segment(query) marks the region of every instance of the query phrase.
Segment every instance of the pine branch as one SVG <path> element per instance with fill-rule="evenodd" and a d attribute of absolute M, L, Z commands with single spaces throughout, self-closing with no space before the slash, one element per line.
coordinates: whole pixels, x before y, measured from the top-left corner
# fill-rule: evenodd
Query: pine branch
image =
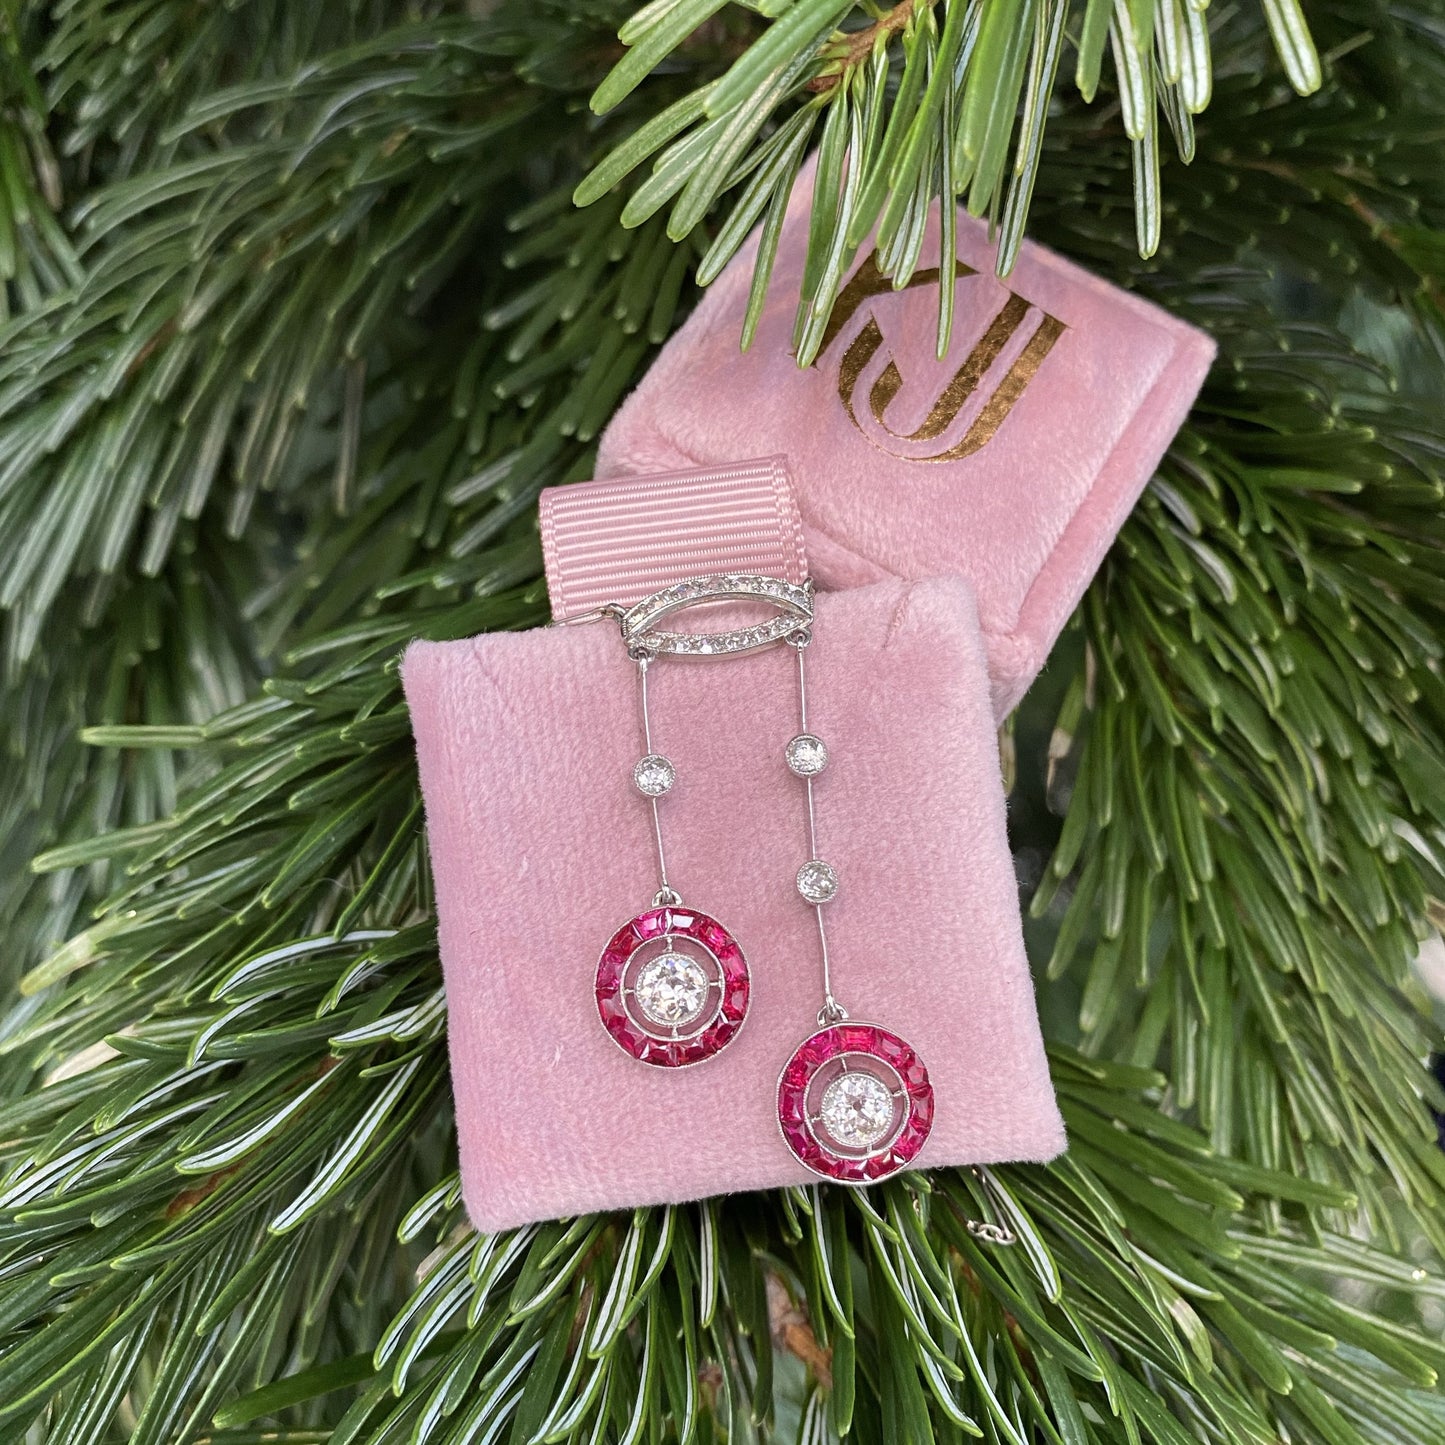
<path fill-rule="evenodd" d="M 1219 1151 L 1362 1190 L 1375 1228 L 1388 1228 L 1389 1207 L 1372 1182 L 1376 1154 L 1437 1245 L 1444 1239 L 1431 1207 L 1445 1173 L 1420 1096 L 1427 1086 L 1419 1066 L 1437 1038 L 1409 968 L 1428 925 L 1427 901 L 1445 892 L 1439 756 L 1445 751 L 1437 615 L 1443 598 L 1428 560 L 1442 549 L 1442 438 L 1395 432 L 1377 395 L 1349 395 L 1351 359 L 1320 327 L 1296 335 L 1293 358 L 1313 349 L 1317 360 L 1269 378 L 1253 338 L 1224 336 L 1226 361 L 1239 360 L 1251 378 L 1236 402 L 1205 403 L 1219 418 L 1180 438 L 1083 614 L 1092 664 L 1065 701 L 1055 785 L 1073 798 L 1056 854 L 1032 908 L 1057 916 L 1051 976 L 1086 960 L 1080 1014 L 1087 1049 L 1148 1064 L 1170 1059 L 1177 1108 L 1198 1110 Z M 1332 407 L 1289 412 L 1302 370 L 1323 380 L 1333 368 Z M 1068 907 L 1054 907 L 1055 890 L 1070 879 Z M 1346 1096 L 1329 1083 L 1344 1071 L 1352 1082 Z M 1087 701 L 1087 744 L 1078 744 Z"/>
<path fill-rule="evenodd" d="M 652 176 L 636 188 L 625 217 L 638 221 L 671 204 L 668 232 L 677 240 L 692 233 L 724 192 L 746 184 L 701 269 L 704 280 L 720 271 L 757 219 L 787 202 L 813 131 L 821 135 L 806 270 L 795 335 L 800 366 L 812 363 L 833 301 L 865 237 L 873 236 L 881 268 L 901 286 L 913 274 L 929 227 L 921 223 L 934 200 L 960 201 L 999 228 L 998 273 L 1010 271 L 1024 235 L 1066 32 L 1078 54 L 1074 85 L 1087 102 L 1097 96 L 1106 41 L 1113 57 L 1119 119 L 1132 156 L 1138 253 L 1150 257 L 1161 243 L 1160 116 L 1172 127 L 1179 156 L 1187 163 L 1195 155 L 1194 118 L 1208 107 L 1212 91 L 1211 41 L 1204 11 L 1175 0 L 1090 0 L 1072 33 L 1067 0 L 938 0 L 937 4 L 904 0 L 882 13 L 841 0 L 800 0 L 757 7 L 771 22 L 716 79 L 680 98 L 604 160 L 577 192 L 585 204 L 652 158 Z M 640 9 L 618 33 L 629 49 L 591 98 L 599 113 L 619 105 L 721 7 L 713 0 L 684 0 Z M 1266 0 L 1262 10 L 1278 58 L 1295 90 L 1306 95 L 1321 86 L 1321 66 L 1296 0 Z M 754 305 L 760 305 L 772 259 L 763 253 Z M 940 317 L 940 356 L 947 345 L 951 316 Z"/>
<path fill-rule="evenodd" d="M 1438 1176 L 1419 1058 L 1436 1039 L 1405 964 L 1441 885 L 1441 436 L 1388 382 L 1419 355 L 1423 388 L 1440 378 L 1439 18 L 1369 10 L 1377 40 L 1347 52 L 1360 10 L 1312 17 L 1333 56 L 1327 93 L 1302 102 L 1260 75 L 1261 23 L 1250 14 L 1216 32 L 1221 100 L 1197 126 L 1197 186 L 1172 184 L 1157 258 L 1131 261 L 1132 207 L 1119 110 L 1057 100 L 1038 156 L 1033 217 L 1045 238 L 1212 329 L 1227 361 L 1114 554 L 1049 678 L 1063 689 L 1050 799 L 1065 814 L 1037 923 L 1063 972 L 1040 989 L 1074 1153 L 1055 1168 L 919 1175 L 867 1196 L 801 1191 L 555 1224 L 481 1240 L 462 1222 L 444 1074 L 442 1001 L 407 722 L 391 662 L 406 638 L 533 625 L 543 613 L 530 506 L 540 485 L 587 472 L 587 443 L 705 275 L 746 230 L 711 208 L 683 247 L 664 234 L 692 182 L 674 170 L 573 214 L 566 201 L 586 165 L 645 117 L 638 99 L 585 130 L 574 108 L 604 66 L 610 12 L 525 6 L 309 53 L 272 84 L 261 49 L 219 94 L 200 55 L 170 101 L 144 98 L 143 144 L 127 152 L 121 99 L 91 138 L 106 184 L 88 194 L 84 284 L 15 323 L 6 348 L 0 459 L 38 408 L 80 408 L 52 460 L 11 476 L 4 546 L 33 549 L 65 579 L 47 601 L 16 599 L 34 646 L 13 682 L 28 722 L 26 829 L 49 829 L 63 916 L 108 893 L 87 928 L 45 954 L 4 1019 L 0 1085 L 0 1419 L 54 1441 L 674 1438 L 959 1439 L 1125 1442 L 1432 1439 L 1440 1433 Z M 242 605 L 236 670 L 278 658 L 266 691 L 202 724 L 206 660 L 227 643 L 184 598 L 185 558 L 162 546 L 158 583 L 135 582 L 169 473 L 124 448 L 213 426 L 220 459 L 199 515 L 176 526 L 211 574 L 244 495 L 235 584 L 211 610 Z M 847 136 L 871 95 L 880 119 L 898 105 L 885 74 L 937 8 L 917 11 L 811 92 L 801 71 L 745 185 L 796 165 L 815 123 Z M 686 44 L 644 90 L 679 107 L 638 136 L 638 161 L 681 133 L 755 49 L 756 26 L 731 14 L 701 31 L 678 9 Z M 1348 346 L 1336 318 L 1364 295 L 1412 349 L 1373 363 Z M 138 657 L 99 666 L 90 643 L 139 600 L 157 598 Z M 139 514 L 85 494 L 112 451 L 148 483 Z M 360 255 L 378 267 L 344 316 L 361 340 L 348 351 L 326 311 Z M 1020 788 L 1044 790 L 1036 715 L 1055 710 L 1040 696 L 1018 727 Z M 167 328 L 175 289 L 217 297 L 188 344 Z M 257 367 L 227 418 L 202 383 L 250 355 Z M 66 95 L 112 93 L 95 27 Z M 66 511 L 87 538 L 61 563 L 45 506 Z M 455 246 L 433 200 L 450 185 L 468 219 Z M 981 1244 L 968 1220 L 1005 1221 L 1020 1245 Z M 92 724 L 88 764 L 75 764 L 78 719 Z M 107 398 L 87 367 L 121 378 Z"/>
<path fill-rule="evenodd" d="M 5 593 L 11 604 L 8 712 L 32 719 L 13 739 L 28 755 L 7 793 L 6 846 L 12 859 L 0 914 L 33 949 L 49 950 L 71 929 L 88 890 L 104 887 L 95 867 L 35 889 L 22 862 L 37 850 L 153 818 L 170 796 L 135 776 L 138 766 L 75 749 L 80 722 L 156 723 L 207 716 L 236 698 L 236 684 L 208 671 L 239 647 L 249 681 L 299 613 L 315 607 L 322 574 L 336 567 L 321 619 L 366 603 L 379 581 L 405 572 L 422 533 L 450 514 L 445 488 L 502 486 L 512 461 L 498 449 L 491 482 L 471 482 L 476 454 L 524 356 L 533 354 L 531 393 L 547 423 L 536 437 L 505 420 L 528 464 L 552 464 L 566 436 L 595 434 L 647 347 L 663 337 L 681 294 L 685 249 L 655 277 L 637 265 L 658 253 L 655 231 L 617 238 L 612 209 L 570 222 L 563 189 L 541 204 L 542 256 L 562 259 L 564 285 L 545 279 L 510 297 L 506 277 L 470 259 L 507 246 L 493 209 L 511 182 L 499 136 L 546 133 L 535 118 L 554 102 L 514 79 L 477 106 L 477 76 L 512 72 L 476 25 L 455 25 L 439 51 L 429 31 L 392 32 L 341 53 L 309 57 L 303 81 L 237 85 L 174 118 L 158 170 L 128 170 L 85 203 L 88 279 L 60 303 L 19 320 L 7 335 L 0 414 L 0 512 L 10 524 Z M 166 693 L 151 660 L 173 588 L 194 587 L 187 553 L 200 536 L 210 555 L 246 553 L 248 574 L 227 598 L 186 610 L 172 653 L 206 659 L 193 707 Z M 362 503 L 355 478 L 366 463 L 363 420 L 381 412 L 395 441 L 399 399 L 434 484 L 420 513 L 392 527 L 395 500 L 418 476 L 410 463 Z M 493 327 L 435 302 L 443 284 L 505 301 Z M 527 505 L 541 481 L 452 541 L 458 561 Z M 104 627 L 118 617 L 121 667 L 96 669 L 78 641 Z M 100 83 L 77 41 L 60 95 Z M 210 622 L 255 610 L 266 620 L 259 634 L 236 639 Z M 187 87 L 172 73 L 164 107 L 146 121 L 154 134 Z M 319 487 L 310 473 L 312 456 L 334 448 L 335 464 Z M 450 329 L 445 346 L 418 320 L 432 310 Z M 117 275 L 143 298 L 135 307 L 117 306 Z M 25 949 L 5 960 L 11 976 L 39 960 Z M 88 11 L 82 27 L 94 46 L 106 28 Z M 189 59 L 202 70 L 217 38 L 211 34 Z M 172 764 L 152 753 L 142 772 L 168 776 Z M 304 569 L 291 543 L 311 526 Z M 517 341 L 500 348 L 496 328 L 516 330 Z M 517 276 L 542 272 L 519 253 Z M 465 115 L 464 139 L 446 128 Z M 438 408 L 455 419 L 438 433 Z M 225 540 L 244 530 L 251 548 Z M 371 566 L 356 566 L 364 540 Z M 360 513 L 338 529 L 336 514 Z"/>
<path fill-rule="evenodd" d="M 0 324 L 13 313 L 41 306 L 46 299 L 78 281 L 82 273 L 72 243 L 56 214 L 62 207 L 60 169 L 46 133 L 49 109 L 25 57 L 35 39 L 25 17 L 14 8 L 0 15 Z"/>

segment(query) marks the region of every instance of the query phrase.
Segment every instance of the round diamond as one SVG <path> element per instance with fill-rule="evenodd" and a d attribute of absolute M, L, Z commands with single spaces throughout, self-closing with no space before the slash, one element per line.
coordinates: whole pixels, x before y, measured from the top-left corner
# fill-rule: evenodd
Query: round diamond
<path fill-rule="evenodd" d="M 821 739 L 813 735 L 804 733 L 796 736 L 786 745 L 785 754 L 787 765 L 794 774 L 804 778 L 814 776 L 822 772 L 828 762 L 828 749 Z"/>
<path fill-rule="evenodd" d="M 648 961 L 640 970 L 634 989 L 634 995 L 641 1010 L 651 1022 L 671 1027 L 689 1023 L 701 1013 L 708 996 L 709 982 L 706 971 L 698 961 L 684 954 L 667 952 Z"/>
<path fill-rule="evenodd" d="M 835 1079 L 824 1092 L 820 1112 L 821 1124 L 834 1141 L 847 1148 L 869 1149 L 889 1135 L 894 1119 L 894 1100 L 887 1086 L 870 1073 L 850 1071 Z"/>
<path fill-rule="evenodd" d="M 803 864 L 796 876 L 796 885 L 801 896 L 808 902 L 815 905 L 828 902 L 836 895 L 839 882 L 836 869 L 826 861 L 815 859 Z"/>
<path fill-rule="evenodd" d="M 638 761 L 633 770 L 633 782 L 640 792 L 649 797 L 657 797 L 667 793 L 675 783 L 676 775 L 674 766 L 666 757 L 656 754 L 649 754 Z"/>

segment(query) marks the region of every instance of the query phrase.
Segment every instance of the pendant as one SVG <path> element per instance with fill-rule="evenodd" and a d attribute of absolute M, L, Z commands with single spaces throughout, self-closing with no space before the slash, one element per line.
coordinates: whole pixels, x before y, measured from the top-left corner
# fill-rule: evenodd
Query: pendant
<path fill-rule="evenodd" d="M 778 1090 L 778 1118 L 785 1143 L 804 1166 L 826 1179 L 864 1186 L 888 1177 L 909 1165 L 918 1154 L 933 1127 L 934 1097 L 927 1070 L 913 1048 L 900 1037 L 876 1025 L 848 1021 L 832 1023 L 818 1030 L 799 1046 L 781 1072 Z"/>
<path fill-rule="evenodd" d="M 676 903 L 662 903 L 635 916 L 618 930 L 604 948 L 597 969 L 595 995 L 600 1018 L 610 1037 L 634 1059 L 657 1067 L 674 1068 L 700 1063 L 718 1053 L 737 1035 L 745 1019 L 750 999 L 750 976 L 745 956 L 733 936 L 712 917 Z"/>

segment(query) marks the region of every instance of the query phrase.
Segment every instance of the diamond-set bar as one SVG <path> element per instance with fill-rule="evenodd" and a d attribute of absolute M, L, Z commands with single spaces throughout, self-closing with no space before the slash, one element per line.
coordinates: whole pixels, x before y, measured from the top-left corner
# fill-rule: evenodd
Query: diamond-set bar
<path fill-rule="evenodd" d="M 630 652 L 693 657 L 735 656 L 783 642 L 811 625 L 813 614 L 812 586 L 751 574 L 728 573 L 689 579 L 650 595 L 623 612 L 619 621 Z M 662 627 L 664 620 L 691 606 L 727 602 L 769 602 L 780 614 L 753 625 L 720 631 L 683 631 Z"/>
<path fill-rule="evenodd" d="M 829 751 L 823 740 L 809 731 L 805 654 L 812 640 L 810 628 L 789 639 L 796 656 L 800 729 L 784 748 L 784 760 L 788 768 L 805 786 L 809 857 L 795 875 L 795 884 L 801 897 L 814 908 L 823 968 L 824 1004 L 818 1015 L 819 1025 L 845 1019 L 847 1014 L 833 997 L 824 906 L 834 898 L 839 888 L 839 876 L 835 867 L 819 856 L 814 789 L 815 781 L 828 765 Z"/>

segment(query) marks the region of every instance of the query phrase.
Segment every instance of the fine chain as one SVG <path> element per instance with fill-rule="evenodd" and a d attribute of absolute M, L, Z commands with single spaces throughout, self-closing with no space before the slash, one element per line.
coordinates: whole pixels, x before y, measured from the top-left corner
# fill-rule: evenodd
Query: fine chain
<path fill-rule="evenodd" d="M 830 885 L 825 897 L 810 901 L 800 884 L 800 892 L 812 905 L 817 923 L 822 963 L 824 1003 L 818 1014 L 818 1024 L 823 1027 L 845 1021 L 849 1015 L 833 994 L 824 907 L 837 889 L 836 875 L 829 867 Z M 795 652 L 797 664 L 799 734 L 793 743 L 814 738 L 809 729 L 805 654 L 811 639 L 811 627 L 798 629 L 786 639 Z M 804 867 L 816 867 L 821 863 L 818 841 L 814 780 L 823 763 L 815 763 L 809 772 L 799 771 L 790 758 L 790 768 L 801 777 L 805 786 L 810 862 Z M 967 1217 L 964 1222 L 969 1233 L 982 1242 L 998 1246 L 1015 1245 L 1017 1237 L 1007 1224 Z M 986 1193 L 990 1191 L 991 1178 L 985 1171 L 975 1167 L 972 1172 L 983 1182 Z M 824 748 L 823 761 L 828 757 Z"/>
<path fill-rule="evenodd" d="M 841 1022 L 847 1018 L 847 1012 L 838 1002 L 832 991 L 831 970 L 823 901 L 812 902 L 818 932 L 822 964 L 824 1003 L 818 1017 L 820 1025 Z M 811 639 L 811 629 L 800 629 L 788 639 L 796 654 L 799 709 L 799 736 L 809 736 L 805 654 Z M 813 774 L 803 775 L 806 799 L 810 860 L 819 860 L 817 825 Z"/>
<path fill-rule="evenodd" d="M 655 900 L 655 905 L 670 904 L 675 906 L 681 903 L 681 897 L 671 886 L 668 879 L 665 848 L 659 806 L 659 794 L 649 792 L 646 797 L 650 805 L 659 869 L 660 888 Z M 635 659 L 639 668 L 641 716 L 646 754 L 649 758 L 658 757 L 654 750 L 650 720 L 648 681 L 648 672 L 652 657 L 644 652 L 638 652 Z"/>

